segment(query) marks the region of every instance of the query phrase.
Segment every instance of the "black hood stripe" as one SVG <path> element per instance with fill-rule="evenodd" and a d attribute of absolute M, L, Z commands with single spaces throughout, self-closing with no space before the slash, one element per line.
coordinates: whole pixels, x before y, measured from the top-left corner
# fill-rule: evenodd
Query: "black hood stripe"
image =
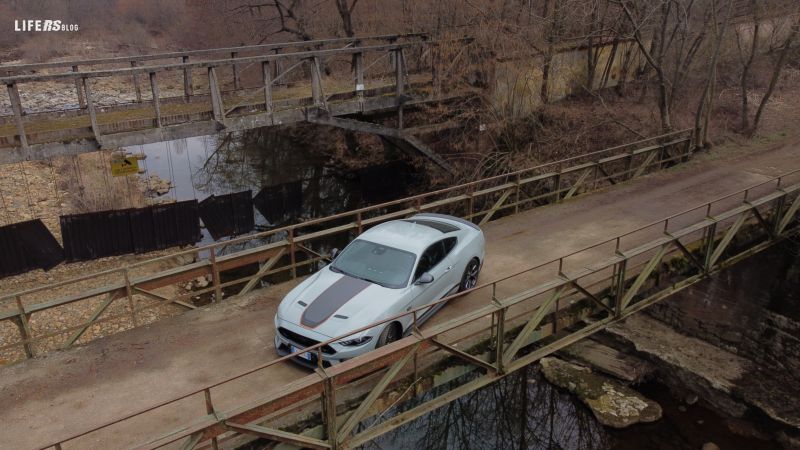
<path fill-rule="evenodd" d="M 345 275 L 338 280 L 326 289 L 316 298 L 310 303 L 301 316 L 301 324 L 311 328 L 315 328 L 325 321 L 346 303 L 372 284 L 372 283 Z"/>

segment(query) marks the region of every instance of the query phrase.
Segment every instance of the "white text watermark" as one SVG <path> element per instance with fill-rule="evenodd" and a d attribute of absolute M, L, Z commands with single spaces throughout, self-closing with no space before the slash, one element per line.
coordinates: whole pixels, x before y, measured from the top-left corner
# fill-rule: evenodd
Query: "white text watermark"
<path fill-rule="evenodd" d="M 60 20 L 42 19 L 25 19 L 21 20 L 14 20 L 14 31 L 33 32 L 47 32 L 70 31 L 78 31 L 79 27 L 78 24 L 67 24 Z"/>

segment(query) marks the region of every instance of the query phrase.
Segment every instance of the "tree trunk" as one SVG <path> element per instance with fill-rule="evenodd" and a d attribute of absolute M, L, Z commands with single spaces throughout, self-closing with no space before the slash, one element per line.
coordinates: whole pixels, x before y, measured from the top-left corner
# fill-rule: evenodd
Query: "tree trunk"
<path fill-rule="evenodd" d="M 351 5 L 348 4 L 348 0 L 336 0 L 336 5 L 341 19 L 344 32 L 347 37 L 354 37 L 355 35 L 352 22 L 352 12 L 358 0 L 354 0 L 353 4 Z"/>
<path fill-rule="evenodd" d="M 751 4 L 754 21 L 754 25 L 749 55 L 743 64 L 740 82 L 742 100 L 741 121 L 741 128 L 742 132 L 746 132 L 750 129 L 749 116 L 749 101 L 747 93 L 749 74 L 756 54 L 760 28 L 760 21 L 758 15 L 758 9 L 757 0 L 752 0 Z M 737 44 L 741 41 L 737 38 Z"/>
<path fill-rule="evenodd" d="M 705 138 L 707 135 L 707 128 L 713 101 L 712 102 L 711 90 L 716 73 L 717 62 L 728 21 L 731 14 L 733 4 L 733 0 L 728 0 L 728 4 L 725 17 L 718 32 L 716 32 L 716 16 L 713 14 L 714 28 L 716 35 L 716 41 L 709 65 L 709 71 L 704 89 L 698 107 L 695 119 L 695 146 L 701 147 L 705 147 Z M 700 122 L 704 113 L 706 114 L 705 121 L 705 126 L 701 127 Z M 716 6 L 712 4 L 712 9 Z M 701 128 L 703 129 L 702 135 Z"/>
<path fill-rule="evenodd" d="M 751 136 L 755 134 L 759 125 L 762 114 L 765 107 L 774 91 L 781 72 L 786 62 L 786 58 L 791 48 L 791 46 L 798 34 L 798 30 L 800 30 L 800 18 L 797 18 L 794 23 L 790 32 L 784 43 L 777 62 L 773 71 L 768 88 L 758 107 L 750 134 Z"/>

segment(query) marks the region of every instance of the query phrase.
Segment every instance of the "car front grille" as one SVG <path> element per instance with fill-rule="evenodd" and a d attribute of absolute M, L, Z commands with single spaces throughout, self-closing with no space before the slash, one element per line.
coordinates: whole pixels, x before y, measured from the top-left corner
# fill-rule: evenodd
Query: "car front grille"
<path fill-rule="evenodd" d="M 310 347 L 319 344 L 319 341 L 315 340 L 291 331 L 282 327 L 278 327 L 278 332 L 285 338 L 304 347 Z M 322 353 L 330 355 L 337 353 L 333 348 L 328 345 L 324 345 L 321 349 Z"/>

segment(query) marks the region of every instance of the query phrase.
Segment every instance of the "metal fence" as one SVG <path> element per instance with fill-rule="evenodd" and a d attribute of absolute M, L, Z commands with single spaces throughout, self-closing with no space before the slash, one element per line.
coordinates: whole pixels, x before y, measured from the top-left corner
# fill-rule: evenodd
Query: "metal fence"
<path fill-rule="evenodd" d="M 243 435 L 312 448 L 354 448 L 581 339 L 796 233 L 800 203 L 800 171 L 794 171 L 689 209 L 570 254 L 443 299 L 438 302 L 468 302 L 478 305 L 465 315 L 420 329 L 415 320 L 429 305 L 350 332 L 355 333 L 410 315 L 415 322 L 412 333 L 399 341 L 330 368 L 318 367 L 316 373 L 270 389 L 255 388 L 301 352 L 277 359 L 237 375 L 76 434 L 50 446 L 80 445 L 87 438 L 99 443 L 108 437 L 125 446 L 126 424 L 133 426 L 144 417 L 160 419 L 149 423 L 167 423 L 180 416 L 180 426 L 168 431 L 152 427 L 147 433 L 156 438 L 135 448 L 158 448 L 175 445 L 187 450 L 205 443 L 216 449 L 222 442 Z M 472 376 L 451 379 L 448 390 L 429 391 L 411 388 L 446 357 L 472 368 Z M 323 427 L 322 438 L 277 428 L 281 417 L 294 414 L 316 417 Z M 234 387 L 252 394 L 245 403 L 233 404 L 224 400 Z M 301 351 L 321 352 L 325 345 L 348 337 L 340 336 Z M 379 402 L 392 390 L 389 406 Z M 414 403 L 403 408 L 403 400 Z"/>
<path fill-rule="evenodd" d="M 151 322 L 154 312 L 169 308 L 182 310 L 195 309 L 193 298 L 205 296 L 216 302 L 226 295 L 244 295 L 258 287 L 264 278 L 276 282 L 308 274 L 325 260 L 333 246 L 346 244 L 365 229 L 386 221 L 406 217 L 423 211 L 452 214 L 482 225 L 495 218 L 543 205 L 565 201 L 579 194 L 615 184 L 686 160 L 692 153 L 690 130 L 682 130 L 636 142 L 406 198 L 295 224 L 210 245 L 172 253 L 165 256 L 0 297 L 0 326 L 6 324 L 6 333 L 14 332 L 18 338 L 0 346 L 6 360 L 16 360 L 87 342 L 93 338 L 86 331 L 93 329 L 120 331 Z M 211 281 L 208 287 L 187 292 L 178 292 L 182 285 L 200 277 L 208 277 Z M 90 309 L 73 313 L 68 307 L 79 303 Z M 193 260 L 188 264 L 174 266 L 173 262 L 180 259 Z M 72 292 L 55 298 L 52 292 Z"/>

